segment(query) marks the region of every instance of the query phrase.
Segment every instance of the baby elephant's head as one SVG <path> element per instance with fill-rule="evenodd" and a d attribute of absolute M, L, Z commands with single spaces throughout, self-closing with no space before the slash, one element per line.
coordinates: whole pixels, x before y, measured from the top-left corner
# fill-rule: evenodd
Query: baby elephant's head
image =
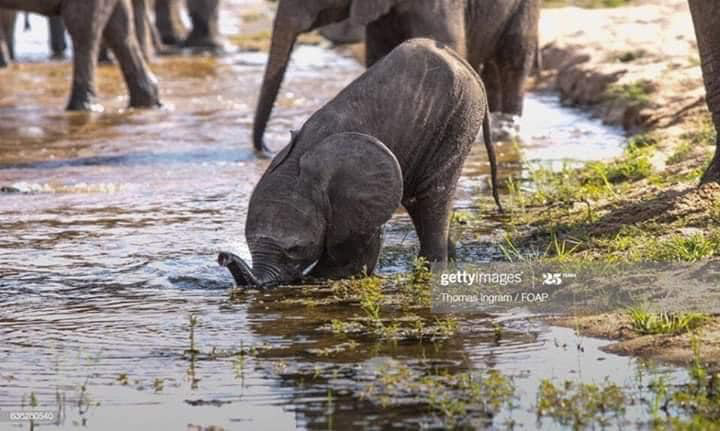
<path fill-rule="evenodd" d="M 400 203 L 403 192 L 402 174 L 397 159 L 384 144 L 370 136 L 358 133 L 337 133 L 317 143 L 304 143 L 301 135 L 276 157 L 256 187 L 250 201 L 246 225 L 246 237 L 252 258 L 252 267 L 231 253 L 220 253 L 219 263 L 230 270 L 238 286 L 268 287 L 295 282 L 308 274 L 319 261 L 326 262 L 346 261 L 350 244 L 370 238 L 391 216 Z"/>

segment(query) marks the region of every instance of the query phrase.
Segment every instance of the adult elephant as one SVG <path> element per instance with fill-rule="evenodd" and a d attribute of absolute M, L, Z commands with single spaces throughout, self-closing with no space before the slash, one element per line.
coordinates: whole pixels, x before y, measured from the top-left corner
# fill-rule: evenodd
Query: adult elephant
<path fill-rule="evenodd" d="M 167 45 L 171 45 L 212 50 L 221 49 L 223 45 L 219 31 L 219 0 L 185 0 L 192 27 L 189 33 L 182 20 L 182 8 L 183 0 L 155 0 L 156 24 L 162 42 Z"/>
<path fill-rule="evenodd" d="M 720 3 L 716 0 L 688 0 L 695 29 L 706 91 L 706 99 L 713 118 L 715 129 L 720 133 Z M 701 183 L 720 182 L 720 134 L 716 139 L 716 150 L 713 160 L 701 179 Z"/>
<path fill-rule="evenodd" d="M 16 19 L 16 13 L 14 10 L 0 9 L 0 67 L 5 67 L 9 65 L 14 58 L 14 30 Z"/>
<path fill-rule="evenodd" d="M 22 10 L 48 16 L 62 16 L 72 41 L 74 50 L 72 87 L 67 110 L 100 110 L 101 108 L 95 101 L 95 81 L 98 53 L 103 38 L 113 52 L 121 68 L 129 93 L 131 107 L 155 107 L 160 105 L 156 79 L 147 65 L 135 34 L 135 17 L 133 11 L 133 3 L 145 0 L 78 0 L 0 0 L 0 8 Z M 137 8 L 138 13 L 144 13 L 146 7 Z"/>
<path fill-rule="evenodd" d="M 269 58 L 255 114 L 253 139 L 256 150 L 265 151 L 263 136 L 282 82 L 294 44 L 301 33 L 348 19 L 353 26 L 366 26 L 366 66 L 371 66 L 405 40 L 416 37 L 427 37 L 446 43 L 467 59 L 479 72 L 485 63 L 491 61 L 498 70 L 488 91 L 502 94 L 501 100 L 491 94 L 491 107 L 500 112 L 521 115 L 524 95 L 524 83 L 532 67 L 538 41 L 538 20 L 541 0 L 287 0 L 280 0 L 275 18 Z"/>

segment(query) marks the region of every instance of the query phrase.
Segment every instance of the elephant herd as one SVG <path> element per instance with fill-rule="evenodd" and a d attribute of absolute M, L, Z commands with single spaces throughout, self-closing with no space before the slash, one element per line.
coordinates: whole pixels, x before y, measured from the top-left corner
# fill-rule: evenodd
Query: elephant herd
<path fill-rule="evenodd" d="M 188 32 L 184 29 L 180 14 L 181 0 L 155 0 L 157 27 L 150 24 L 148 0 L 0 0 L 0 67 L 5 66 L 14 56 L 14 34 L 16 11 L 30 12 L 48 16 L 50 25 L 51 47 L 54 56 L 62 56 L 65 49 L 65 29 L 69 35 L 73 46 L 73 75 L 71 91 L 67 110 L 103 110 L 95 101 L 96 91 L 95 81 L 97 61 L 106 47 L 110 50 L 121 69 L 130 97 L 130 107 L 149 108 L 160 106 L 159 94 L 157 82 L 148 65 L 156 49 L 161 49 L 161 43 L 190 47 L 212 49 L 221 48 L 218 24 L 219 0 L 187 0 L 187 6 L 193 28 Z"/>
<path fill-rule="evenodd" d="M 305 274 L 321 276 L 345 276 L 374 268 L 380 245 L 380 227 L 401 204 L 409 211 L 420 240 L 420 254 L 432 261 L 445 261 L 453 251 L 447 235 L 450 198 L 472 139 L 482 130 L 491 161 L 493 186 L 497 186 L 493 145 L 489 142 L 488 111 L 520 116 L 522 112 L 525 82 L 537 59 L 539 17 L 542 0 L 278 0 L 269 54 L 256 108 L 253 129 L 253 145 L 257 152 L 268 152 L 263 138 L 294 47 L 300 34 L 320 28 L 325 35 L 341 29 L 364 29 L 367 72 L 314 114 L 272 163 L 251 196 L 246 231 L 254 265 L 253 269 L 231 253 L 220 253 L 219 262 L 229 268 L 238 284 L 270 285 L 298 280 Z M 160 107 L 157 82 L 148 65 L 153 49 L 164 45 L 219 48 L 218 0 L 186 0 L 193 28 L 188 32 L 182 24 L 180 0 L 154 0 L 155 25 L 150 25 L 150 0 L 0 0 L 0 8 L 32 12 L 62 18 L 74 47 L 72 87 L 68 110 L 100 110 L 95 101 L 95 70 L 102 43 L 110 49 L 122 71 L 130 97 L 130 107 Z M 698 43 L 708 103 L 717 130 L 720 126 L 720 0 L 688 0 Z M 12 56 L 12 22 L 14 14 L 0 11 L 0 58 Z M 701 181 L 720 181 L 720 146 Z M 276 198 L 280 190 L 293 195 L 295 200 Z"/>

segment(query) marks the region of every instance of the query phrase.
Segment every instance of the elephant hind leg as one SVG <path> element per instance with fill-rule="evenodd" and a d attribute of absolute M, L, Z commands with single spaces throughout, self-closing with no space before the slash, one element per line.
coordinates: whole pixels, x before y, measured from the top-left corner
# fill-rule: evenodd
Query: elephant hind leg
<path fill-rule="evenodd" d="M 14 48 L 14 32 L 16 13 L 15 11 L 7 10 L 0 10 L 0 67 L 7 67 L 15 57 Z"/>
<path fill-rule="evenodd" d="M 222 49 L 223 45 L 220 37 L 219 28 L 219 0 L 188 0 L 187 5 L 192 24 L 192 30 L 183 43 L 184 47 L 203 48 L 214 50 Z"/>
<path fill-rule="evenodd" d="M 449 247 L 451 243 L 449 239 L 449 221 L 451 210 L 451 206 L 449 198 L 435 196 L 435 198 L 420 198 L 405 206 L 411 218 L 420 242 L 420 246 L 419 257 L 425 258 L 430 263 L 438 263 L 445 264 L 448 260 Z M 449 191 L 448 196 L 454 194 Z"/>
<path fill-rule="evenodd" d="M 105 0 L 90 2 L 78 8 L 79 2 L 65 2 L 61 11 L 62 17 L 72 41 L 74 53 L 73 60 L 73 79 L 71 93 L 67 109 L 77 111 L 102 110 L 101 106 L 95 103 L 96 90 L 95 81 L 98 54 L 102 32 L 114 8 L 115 0 Z"/>
<path fill-rule="evenodd" d="M 64 58 L 67 47 L 65 36 L 65 26 L 61 16 L 48 17 L 50 45 L 53 58 Z"/>
<path fill-rule="evenodd" d="M 482 68 L 482 78 L 486 91 L 490 112 L 503 112 L 502 97 L 502 82 L 497 64 L 491 60 L 485 63 Z"/>
<path fill-rule="evenodd" d="M 104 37 L 106 42 L 113 53 L 122 71 L 130 96 L 130 106 L 148 108 L 160 106 L 158 86 L 157 81 L 146 62 L 137 41 L 134 25 L 133 11 L 129 0 L 119 0 L 105 28 Z"/>
<path fill-rule="evenodd" d="M 522 115 L 525 90 L 525 83 L 532 67 L 533 55 L 529 54 L 530 48 L 519 49 L 511 44 L 512 48 L 505 46 L 501 47 L 504 52 L 497 56 L 497 63 L 500 84 L 499 91 L 500 95 L 492 95 L 493 99 L 500 97 L 502 101 L 500 111 L 507 114 L 518 115 Z"/>

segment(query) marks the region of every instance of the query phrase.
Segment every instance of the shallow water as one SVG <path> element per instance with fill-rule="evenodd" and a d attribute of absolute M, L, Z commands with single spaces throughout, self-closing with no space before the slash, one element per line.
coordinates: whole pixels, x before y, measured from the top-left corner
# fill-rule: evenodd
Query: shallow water
<path fill-rule="evenodd" d="M 373 427 L 440 426 L 440 419 L 411 403 L 396 408 L 384 408 L 358 395 L 379 369 L 399 362 L 417 369 L 497 369 L 514 378 L 523 395 L 517 410 L 500 413 L 497 423 L 510 416 L 529 429 L 536 427 L 533 404 L 539 379 L 552 378 L 598 382 L 609 376 L 620 385 L 633 385 L 641 366 L 637 361 L 601 353 L 602 341 L 575 336 L 572 330 L 553 328 L 519 316 L 500 318 L 508 334 L 501 342 L 488 335 L 496 323 L 486 318 L 463 322 L 478 331 L 436 342 L 384 343 L 366 340 L 352 353 L 319 357 L 308 353 L 307 348 L 334 346 L 339 338 L 319 329 L 333 319 L 349 318 L 357 311 L 340 307 L 319 310 L 299 303 L 281 303 L 282 299 L 313 295 L 300 289 L 242 295 L 238 301 L 227 298 L 232 278 L 214 262 L 218 251 L 227 248 L 247 257 L 243 228 L 249 194 L 269 162 L 255 159 L 249 142 L 252 114 L 265 60 L 263 53 L 237 53 L 217 58 L 177 56 L 159 59 L 152 67 L 160 79 L 165 109 L 153 111 L 124 110 L 127 100 L 119 73 L 112 67 L 101 67 L 99 91 L 105 114 L 63 113 L 70 71 L 68 63 L 43 63 L 44 20 L 33 18 L 33 33 L 19 35 L 22 64 L 0 73 L 0 186 L 16 192 L 0 195 L 0 410 L 15 410 L 37 398 L 39 409 L 57 412 L 59 428 L 86 426 L 92 429 L 187 429 L 190 424 L 223 426 L 227 429 L 287 429 L 296 427 L 345 429 L 350 424 Z M 586 115 L 560 106 L 553 94 L 528 95 L 521 144 L 501 144 L 502 175 L 520 176 L 524 160 L 553 166 L 572 161 L 609 158 L 623 151 L 623 133 L 603 126 Z M 267 134 L 269 146 L 277 150 L 287 142 L 289 132 L 363 70 L 353 59 L 324 48 L 299 46 Z M 472 205 L 473 196 L 487 192 L 487 165 L 482 146 L 475 147 L 458 190 L 457 207 Z M 409 262 L 417 242 L 401 212 L 387 228 L 388 248 L 401 249 L 402 261 Z M 498 250 L 473 248 L 469 243 L 459 253 L 467 258 L 492 256 Z M 385 258 L 380 271 L 388 275 L 405 267 Z M 654 368 L 651 373 L 670 373 L 670 378 L 681 378 L 681 372 Z M 224 22 L 225 32 L 232 32 L 234 22 Z M 199 323 L 191 329 L 190 316 L 197 316 Z"/>

